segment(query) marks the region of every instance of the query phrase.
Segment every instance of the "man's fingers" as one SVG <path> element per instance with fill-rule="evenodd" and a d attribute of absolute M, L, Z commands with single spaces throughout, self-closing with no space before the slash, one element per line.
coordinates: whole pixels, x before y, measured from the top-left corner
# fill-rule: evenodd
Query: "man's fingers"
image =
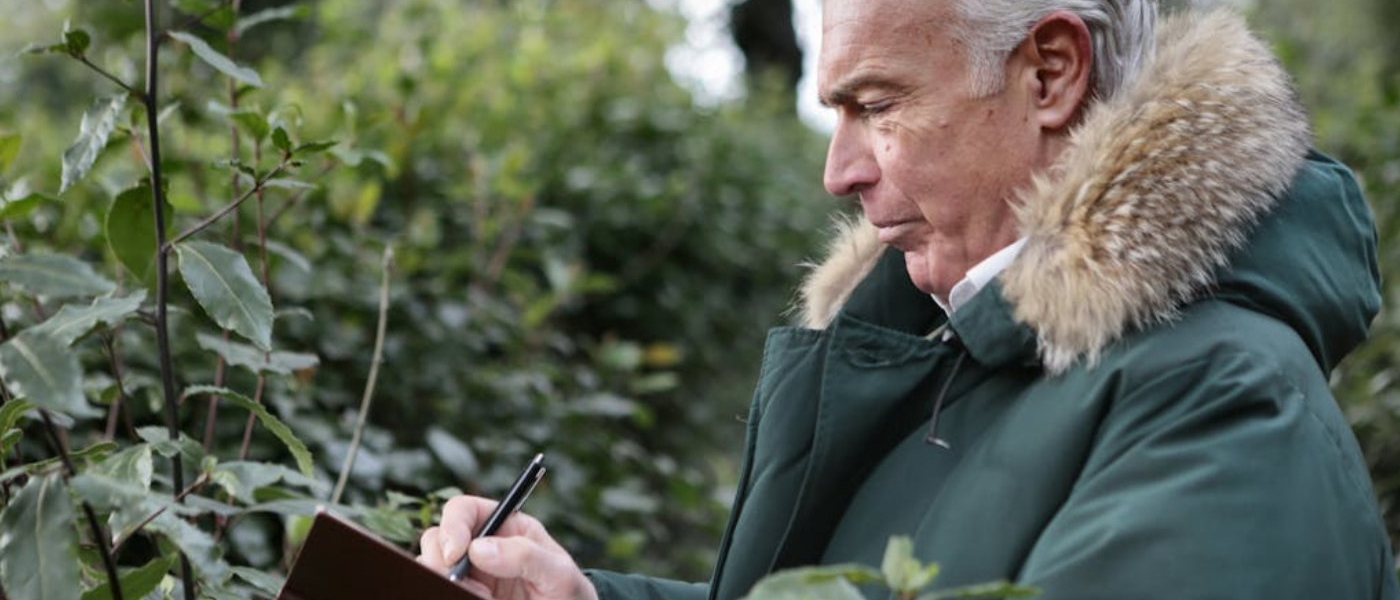
<path fill-rule="evenodd" d="M 488 499 L 472 496 L 457 496 L 445 503 L 440 525 L 441 533 L 439 537 L 439 551 L 445 564 L 454 564 L 465 554 L 466 549 L 472 538 L 472 532 L 478 530 L 496 506 L 496 502 Z"/>
<path fill-rule="evenodd" d="M 431 527 L 424 532 L 420 539 L 420 554 L 417 558 L 419 562 L 437 571 L 445 571 L 447 567 L 441 555 L 440 527 Z"/>
<path fill-rule="evenodd" d="M 470 547 L 470 555 L 473 567 L 498 579 L 520 579 L 532 589 L 540 600 L 558 599 L 571 600 L 576 597 L 582 574 L 567 554 L 548 547 L 526 537 L 487 537 L 473 542 Z"/>

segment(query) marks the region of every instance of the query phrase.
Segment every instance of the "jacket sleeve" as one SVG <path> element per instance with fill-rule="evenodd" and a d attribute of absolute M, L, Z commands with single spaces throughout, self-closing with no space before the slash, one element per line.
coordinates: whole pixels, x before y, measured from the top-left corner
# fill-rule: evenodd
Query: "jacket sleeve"
<path fill-rule="evenodd" d="M 594 585 L 598 593 L 599 600 L 707 600 L 709 587 L 708 583 L 692 583 L 598 570 L 588 570 L 584 572 Z"/>
<path fill-rule="evenodd" d="M 1392 559 L 1358 447 L 1323 379 L 1305 364 L 1282 366 L 1271 358 L 1234 351 L 1214 352 L 1193 362 L 1127 383 L 1101 423 L 1096 443 L 1071 494 L 1035 543 L 1021 570 L 1021 581 L 1042 588 L 1041 600 L 1173 599 L 1397 599 Z"/>

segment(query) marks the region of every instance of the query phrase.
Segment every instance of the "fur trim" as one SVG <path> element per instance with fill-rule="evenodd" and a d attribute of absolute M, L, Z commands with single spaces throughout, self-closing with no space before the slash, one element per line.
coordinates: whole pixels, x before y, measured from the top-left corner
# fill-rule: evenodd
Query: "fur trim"
<path fill-rule="evenodd" d="M 1131 329 L 1173 318 L 1181 307 L 1213 284 L 1215 270 L 1226 264 L 1229 251 L 1243 243 L 1251 226 L 1273 206 L 1301 164 L 1310 140 L 1307 120 L 1294 95 L 1289 78 L 1265 46 L 1248 32 L 1241 18 L 1226 10 L 1166 19 L 1158 31 L 1156 55 L 1136 82 L 1110 101 L 1092 106 L 1050 176 L 1039 176 L 1021 197 L 1017 212 L 1026 246 L 1001 277 L 1005 295 L 1015 308 L 1015 317 L 1036 332 L 1042 362 L 1050 373 L 1061 373 L 1081 359 L 1093 363 L 1101 349 Z M 859 281 L 861 272 L 840 265 L 870 265 L 884 247 L 873 241 L 874 229 L 864 222 L 843 232 L 828 263 L 817 269 L 805 287 L 807 327 L 825 327 Z M 836 282 L 843 273 L 854 277 Z"/>
<path fill-rule="evenodd" d="M 827 249 L 828 259 L 814 268 L 805 279 L 799 294 L 802 306 L 801 322 L 807 327 L 816 329 L 825 328 L 835 317 L 840 308 L 845 304 L 858 283 L 866 277 L 878 260 L 884 245 L 879 242 L 877 230 L 862 217 L 857 219 L 839 219 L 835 225 L 837 232 Z"/>

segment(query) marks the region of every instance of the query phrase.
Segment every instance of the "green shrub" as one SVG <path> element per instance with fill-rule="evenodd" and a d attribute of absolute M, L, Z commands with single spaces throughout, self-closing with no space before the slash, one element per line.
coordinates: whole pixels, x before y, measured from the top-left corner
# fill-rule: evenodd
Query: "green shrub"
<path fill-rule="evenodd" d="M 142 20 L 138 4 L 25 10 L 26 30 L 59 32 L 65 19 L 74 23 L 61 48 L 0 67 L 0 123 L 0 168 L 10 257 L 0 261 L 7 352 L 93 298 L 110 314 L 65 354 L 75 361 L 63 380 L 83 390 L 62 404 L 5 373 L 11 398 L 0 415 L 8 471 L 6 525 L 35 523 L 32 510 L 61 485 L 76 492 L 125 543 L 113 554 L 126 574 L 178 596 L 181 581 L 197 581 L 203 595 L 267 595 L 315 504 L 324 503 L 348 453 L 378 340 L 383 348 L 372 410 L 340 510 L 408 545 L 455 489 L 499 494 L 523 460 L 538 449 L 550 453 L 551 477 L 530 504 L 585 564 L 704 578 L 728 498 L 734 448 L 765 329 L 777 322 L 832 207 L 818 186 L 822 142 L 775 104 L 756 96 L 744 106 L 701 107 L 669 78 L 662 60 L 679 22 L 639 1 L 613 3 L 606 13 L 583 1 L 477 3 L 413 0 L 384 4 L 321 0 L 308 7 L 260 5 L 238 15 L 214 0 L 181 0 L 165 18 L 183 33 L 163 40 L 158 104 L 171 236 L 191 234 L 171 248 L 169 323 L 171 367 L 164 369 L 150 323 L 158 320 L 151 186 L 142 184 L 150 149 L 143 99 L 61 55 L 82 58 L 131 86 L 142 80 Z M 64 534 L 54 556 L 79 548 L 81 577 L 50 574 L 90 590 L 105 582 L 101 552 L 78 504 L 53 521 Z M 90 288 L 60 295 L 16 272 L 46 252 L 68 257 L 55 272 L 81 273 Z M 77 455 L 72 476 L 63 478 L 42 439 L 48 428 L 21 396 L 45 408 Z M 91 170 L 78 176 L 76 154 L 60 160 L 88 110 Z M 33 597 L 28 589 L 11 589 L 19 546 L 0 547 L 0 580 L 13 598 Z M 392 246 L 385 336 L 376 336 L 385 251 Z M 205 230 L 195 225 L 237 198 L 247 201 Z M 171 405 L 186 443 L 172 443 L 163 419 Z M 183 578 L 175 547 L 193 560 L 194 579 Z M 170 373 L 178 405 L 168 404 L 162 373 Z M 179 474 L 161 466 L 166 456 L 183 459 Z M 210 292 L 200 281 L 240 281 Z M 186 487 L 183 506 L 168 500 Z"/>

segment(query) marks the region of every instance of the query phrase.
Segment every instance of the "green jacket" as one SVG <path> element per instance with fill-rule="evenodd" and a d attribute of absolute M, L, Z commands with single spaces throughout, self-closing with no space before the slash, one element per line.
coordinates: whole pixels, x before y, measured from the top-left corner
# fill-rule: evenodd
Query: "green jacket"
<path fill-rule="evenodd" d="M 711 583 L 689 584 L 601 572 L 589 573 L 604 600 L 736 600 L 768 572 L 802 565 L 849 562 L 877 565 L 890 535 L 912 536 L 917 557 L 943 566 L 937 587 L 1009 579 L 1043 588 L 1042 600 L 1149 599 L 1400 599 L 1389 545 L 1357 443 L 1328 389 L 1328 372 L 1364 338 L 1380 303 L 1374 225 L 1348 169 L 1308 150 L 1307 126 L 1279 67 L 1233 16 L 1215 15 L 1164 22 L 1155 60 L 1135 86 L 1091 111 L 1058 166 L 1060 177 L 1025 194 L 1020 220 L 1026 244 L 1012 265 L 949 319 L 909 282 L 900 254 L 880 247 L 867 223 L 853 224 L 805 286 L 806 326 L 771 331 L 751 415 L 741 482 Z"/>

